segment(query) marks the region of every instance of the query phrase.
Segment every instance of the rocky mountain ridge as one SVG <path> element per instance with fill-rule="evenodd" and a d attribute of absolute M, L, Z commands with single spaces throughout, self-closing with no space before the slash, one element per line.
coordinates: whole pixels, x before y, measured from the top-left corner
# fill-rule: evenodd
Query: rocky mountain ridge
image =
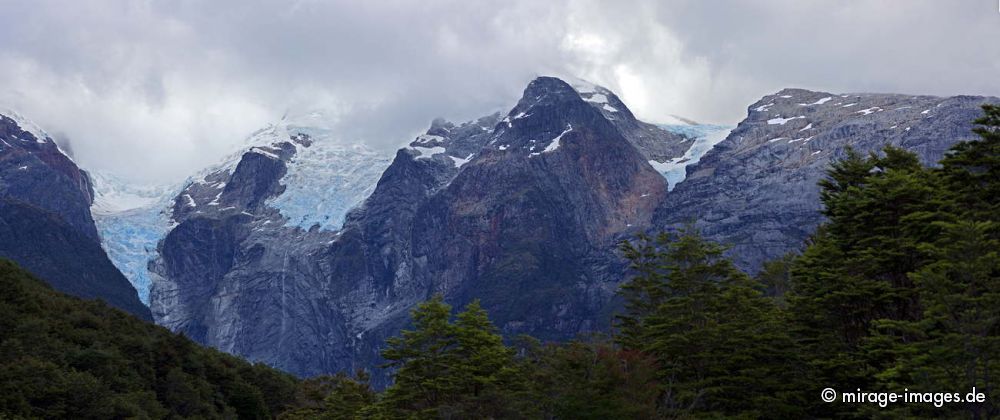
<path fill-rule="evenodd" d="M 44 131 L 17 113 L 5 111 L 0 116 L 0 257 L 9 258 L 46 281 L 58 290 L 84 298 L 100 298 L 108 303 L 145 319 L 150 319 L 149 311 L 138 299 L 134 288 L 112 263 L 101 248 L 97 229 L 90 208 L 95 195 L 89 175 L 75 164 Z"/>
<path fill-rule="evenodd" d="M 955 142 L 975 138 L 970 130 L 982 104 L 1000 99 L 968 96 L 947 98 L 883 94 L 838 94 L 786 88 L 749 106 L 747 118 L 736 127 L 692 125 L 657 126 L 638 120 L 612 91 L 589 83 L 544 77 L 532 81 L 512 109 L 459 124 L 439 119 L 393 157 L 334 141 L 331 131 L 309 119 L 288 118 L 254 133 L 235 155 L 193 177 L 163 201 L 125 210 L 110 204 L 101 185 L 93 208 L 105 247 L 143 296 L 148 277 L 150 306 L 156 322 L 214 347 L 305 376 L 377 366 L 379 345 L 405 325 L 409 309 L 437 292 L 457 306 L 478 298 L 507 336 L 524 333 L 559 341 L 583 332 L 609 329 L 617 289 L 626 272 L 615 244 L 640 232 L 653 232 L 693 223 L 711 239 L 732 245 L 730 252 L 741 268 L 754 273 L 763 262 L 797 250 L 822 220 L 817 185 L 831 161 L 844 156 L 847 146 L 867 153 L 891 144 L 917 152 L 925 163 L 932 164 Z"/>
<path fill-rule="evenodd" d="M 559 79 L 541 77 L 530 84 L 518 104 L 504 116 L 497 114 L 460 124 L 436 120 L 427 132 L 399 151 L 363 204 L 347 214 L 342 230 L 335 231 L 284 226 L 282 212 L 272 206 L 290 185 L 283 183 L 289 162 L 310 146 L 310 138 L 292 130 L 268 146 L 255 146 L 242 155 L 232 171 L 212 172 L 185 188 L 173 203 L 173 218 L 178 224 L 160 244 L 154 271 L 151 307 L 158 322 L 206 344 L 305 375 L 372 366 L 378 358 L 378 343 L 398 330 L 411 306 L 439 292 L 458 305 L 478 297 L 509 333 L 528 332 L 542 337 L 568 338 L 581 331 L 600 328 L 605 304 L 613 294 L 620 263 L 611 255 L 617 239 L 649 227 L 654 208 L 666 193 L 667 181 L 646 162 L 651 158 L 676 159 L 694 140 L 638 121 L 614 95 L 602 88 L 582 93 Z M 573 300 L 553 305 L 552 299 L 567 293 Z M 658 149 L 642 145 L 654 137 Z"/>
<path fill-rule="evenodd" d="M 741 268 L 753 273 L 766 261 L 800 249 L 803 243 L 821 222 L 818 182 L 832 161 L 843 158 L 849 146 L 862 153 L 877 152 L 889 144 L 916 152 L 925 164 L 934 165 L 952 145 L 960 141 L 978 139 L 971 131 L 974 119 L 981 115 L 981 104 L 1000 102 L 999 98 L 972 96 L 939 97 L 890 94 L 836 94 L 798 89 L 785 89 L 761 99 L 748 107 L 748 116 L 723 140 L 701 158 L 700 162 L 687 168 L 687 177 L 657 209 L 656 225 L 663 227 L 674 227 L 693 222 L 708 238 L 732 245 L 729 253 Z"/>

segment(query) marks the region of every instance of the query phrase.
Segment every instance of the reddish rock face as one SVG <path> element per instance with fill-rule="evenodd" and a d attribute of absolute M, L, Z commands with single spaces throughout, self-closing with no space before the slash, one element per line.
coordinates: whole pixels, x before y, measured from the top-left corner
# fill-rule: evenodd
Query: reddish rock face
<path fill-rule="evenodd" d="M 369 198 L 349 215 L 341 232 L 295 230 L 284 226 L 280 216 L 266 205 L 268 198 L 281 194 L 280 175 L 285 156 L 271 147 L 272 158 L 245 155 L 232 174 L 208 175 L 204 184 L 191 184 L 175 202 L 174 216 L 180 223 L 161 244 L 151 302 L 158 321 L 211 345 L 305 375 L 378 365 L 378 343 L 403 325 L 411 307 L 435 293 L 443 293 L 451 304 L 461 305 L 478 298 L 507 334 L 530 333 L 544 339 L 570 338 L 580 332 L 604 328 L 609 320 L 607 310 L 623 267 L 613 252 L 618 239 L 648 228 L 657 202 L 666 197 L 667 183 L 646 161 L 681 157 L 691 140 L 636 120 L 612 92 L 596 86 L 584 93 L 556 78 L 539 78 L 530 84 L 513 110 L 457 125 L 436 119 L 428 131 L 398 153 Z M 203 207 L 225 182 L 218 211 Z M 238 192 L 249 199 L 227 201 L 226 194 Z"/>

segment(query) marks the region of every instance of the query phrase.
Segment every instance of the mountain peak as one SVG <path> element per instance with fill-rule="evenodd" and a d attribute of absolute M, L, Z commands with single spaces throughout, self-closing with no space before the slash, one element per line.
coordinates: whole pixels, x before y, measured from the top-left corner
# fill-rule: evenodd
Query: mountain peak
<path fill-rule="evenodd" d="M 30 134 L 34 137 L 36 142 L 40 143 L 44 143 L 51 137 L 36 124 L 15 111 L 5 108 L 0 108 L 0 121 L 5 117 L 13 121 L 22 131 Z"/>
<path fill-rule="evenodd" d="M 571 85 L 556 77 L 542 76 L 531 81 L 525 89 L 521 99 L 511 112 L 526 110 L 540 104 L 552 104 L 578 101 L 582 101 L 581 96 Z"/>

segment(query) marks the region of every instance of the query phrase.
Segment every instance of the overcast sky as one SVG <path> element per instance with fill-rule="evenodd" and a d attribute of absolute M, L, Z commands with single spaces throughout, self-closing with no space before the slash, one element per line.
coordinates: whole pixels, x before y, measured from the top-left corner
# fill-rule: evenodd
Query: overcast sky
<path fill-rule="evenodd" d="M 1000 95 L 1000 11 L 996 0 L 775 1 L 517 1 L 396 1 L 244 0 L 176 1 L 128 0 L 88 1 L 0 0 L 0 105 L 16 109 L 48 130 L 70 141 L 77 161 L 85 168 L 114 173 L 136 181 L 179 180 L 228 152 L 252 131 L 280 118 L 286 112 L 322 110 L 341 139 L 387 150 L 406 143 L 438 116 L 458 121 L 510 108 L 527 82 L 537 75 L 579 76 L 614 89 L 640 118 L 654 123 L 674 114 L 705 122 L 734 124 L 745 116 L 748 104 L 785 86 L 840 92 L 870 91 L 944 95 L 965 94 Z"/>

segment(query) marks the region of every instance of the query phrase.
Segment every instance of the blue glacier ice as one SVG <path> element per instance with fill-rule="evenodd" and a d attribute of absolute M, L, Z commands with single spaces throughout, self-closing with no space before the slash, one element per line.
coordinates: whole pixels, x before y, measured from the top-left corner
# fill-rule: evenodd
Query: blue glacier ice
<path fill-rule="evenodd" d="M 673 189 L 676 185 L 686 178 L 686 168 L 699 162 L 702 156 L 727 137 L 735 126 L 704 124 L 667 124 L 659 126 L 665 130 L 695 138 L 695 142 L 683 156 L 667 162 L 648 161 L 652 166 L 665 177 L 668 183 L 668 191 Z"/>
<path fill-rule="evenodd" d="M 152 186 L 131 184 L 109 174 L 94 174 L 95 199 L 92 210 L 104 249 L 111 260 L 136 288 L 142 301 L 148 304 L 151 278 L 147 266 L 156 255 L 157 244 L 171 230 L 170 208 L 174 199 L 185 186 L 193 182 L 203 182 L 206 175 L 220 171 L 230 172 L 235 168 L 244 152 L 256 146 L 266 146 L 276 142 L 288 141 L 290 135 L 307 134 L 312 142 L 309 146 L 296 145 L 296 153 L 287 164 L 288 171 L 279 182 L 287 188 L 282 194 L 269 200 L 267 204 L 278 211 L 286 220 L 286 225 L 308 229 L 315 225 L 324 230 L 339 230 L 348 211 L 362 202 L 373 190 L 382 173 L 391 163 L 392 156 L 387 153 L 374 151 L 362 145 L 345 144 L 334 139 L 331 131 L 309 117 L 322 117 L 309 114 L 295 119 L 285 118 L 251 134 L 234 152 L 179 185 Z"/>
<path fill-rule="evenodd" d="M 330 131 L 322 128 L 287 125 L 287 132 L 309 135 L 313 142 L 309 147 L 297 147 L 297 152 L 287 164 L 288 170 L 280 182 L 286 189 L 282 194 L 269 200 L 266 204 L 276 209 L 287 219 L 287 225 L 308 229 L 315 225 L 324 230 L 339 230 L 348 211 L 362 202 L 374 189 L 382 173 L 391 164 L 391 155 L 374 151 L 362 145 L 341 144 L 332 139 Z"/>
<path fill-rule="evenodd" d="M 114 265 L 120 270 L 136 289 L 142 302 L 148 304 L 149 300 L 150 275 L 147 269 L 147 264 L 155 255 L 158 241 L 164 237 L 170 228 L 168 209 L 170 199 L 179 188 L 168 186 L 150 186 L 129 184 L 109 174 L 91 174 L 94 182 L 95 200 L 91 208 L 103 247 Z"/>

